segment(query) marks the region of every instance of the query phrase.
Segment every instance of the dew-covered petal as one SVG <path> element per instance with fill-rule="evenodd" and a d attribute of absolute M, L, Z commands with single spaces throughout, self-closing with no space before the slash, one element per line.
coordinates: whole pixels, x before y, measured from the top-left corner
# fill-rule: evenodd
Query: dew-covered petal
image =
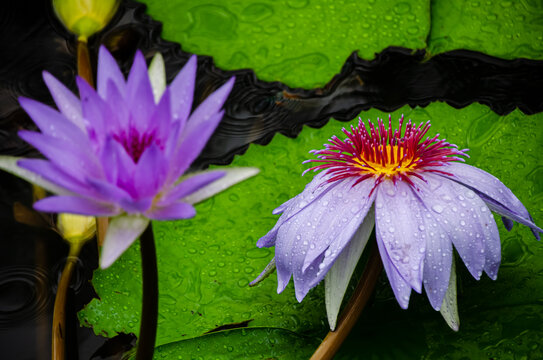
<path fill-rule="evenodd" d="M 43 78 L 59 110 L 66 118 L 83 131 L 86 131 L 85 122 L 82 115 L 81 105 L 79 99 L 67 88 L 59 81 L 48 72 L 44 71 L 43 74 Z"/>
<path fill-rule="evenodd" d="M 179 202 L 173 203 L 166 206 L 160 206 L 154 207 L 144 214 L 149 218 L 155 220 L 171 220 L 192 218 L 196 215 L 196 211 L 192 205 L 186 203 Z"/>
<path fill-rule="evenodd" d="M 168 140 L 169 134 L 171 130 L 170 101 L 170 91 L 167 89 L 163 94 L 151 117 L 149 121 L 150 123 L 148 128 L 147 133 L 154 133 L 156 141 L 158 141 L 163 144 Z"/>
<path fill-rule="evenodd" d="M 302 272 L 321 254 L 325 253 L 324 263 L 319 264 L 322 273 L 327 270 L 344 248 L 366 216 L 374 201 L 374 194 L 369 195 L 376 183 L 372 177 L 354 186 L 356 178 L 350 178 L 342 181 L 333 189 L 322 196 L 312 207 L 313 213 L 308 221 L 317 225 L 315 228 L 305 232 L 303 236 L 310 243 L 303 263 Z"/>
<path fill-rule="evenodd" d="M 477 192 L 485 195 L 484 200 L 491 199 L 493 210 L 516 221 L 520 222 L 530 227 L 534 230 L 534 235 L 538 237 L 537 232 L 543 232 L 541 228 L 535 226 L 529 213 L 517 197 L 513 194 L 511 190 L 507 187 L 498 179 L 492 175 L 478 168 L 465 164 L 454 162 L 450 162 L 442 170 L 453 174 L 450 178 L 459 182 Z"/>
<path fill-rule="evenodd" d="M 160 99 L 166 88 L 166 76 L 164 60 L 161 53 L 157 52 L 154 56 L 149 66 L 148 72 L 149 78 L 151 85 L 154 99 L 155 103 L 159 103 Z"/>
<path fill-rule="evenodd" d="M 418 193 L 429 212 L 439 225 L 446 233 L 474 278 L 479 279 L 485 265 L 485 238 L 490 235 L 486 232 L 491 221 L 495 224 L 494 220 L 488 218 L 487 214 L 482 214 L 486 206 L 474 191 L 456 182 L 437 175 L 425 174 L 426 184 L 418 179 L 414 180 L 415 184 L 421 189 Z"/>
<path fill-rule="evenodd" d="M 189 176 L 163 195 L 161 200 L 159 201 L 158 205 L 166 205 L 172 203 L 197 191 L 203 187 L 223 177 L 227 173 L 224 171 L 206 171 L 190 175 Z M 192 203 L 187 201 L 185 202 Z"/>
<path fill-rule="evenodd" d="M 20 166 L 19 162 L 26 161 L 31 161 L 20 157 L 7 156 L 0 155 L 0 169 L 12 174 L 36 185 L 40 186 L 46 190 L 59 195 L 69 195 L 73 193 L 61 185 L 49 180 L 38 171 L 33 171 L 33 169 L 25 166 Z M 44 160 L 40 160 L 38 161 L 47 162 Z"/>
<path fill-rule="evenodd" d="M 270 247 L 275 245 L 277 233 L 281 226 L 288 220 L 318 199 L 327 192 L 335 187 L 340 182 L 326 183 L 330 176 L 323 172 L 316 174 L 310 183 L 306 185 L 305 189 L 295 197 L 289 200 L 282 214 L 273 228 L 268 233 L 258 240 L 257 245 L 259 247 Z"/>
<path fill-rule="evenodd" d="M 229 168 L 221 169 L 220 172 L 224 172 L 225 175 L 210 183 L 198 189 L 186 196 L 182 198 L 182 201 L 192 204 L 195 204 L 215 195 L 216 194 L 221 192 L 234 185 L 258 174 L 259 170 L 258 168 L 246 167 L 241 167 L 239 168 Z"/>
<path fill-rule="evenodd" d="M 113 218 L 109 223 L 100 257 L 100 267 L 104 269 L 110 266 L 145 230 L 149 223 L 149 219 L 146 218 L 139 215 L 123 215 Z"/>
<path fill-rule="evenodd" d="M 379 233 L 380 232 L 376 232 L 376 238 L 379 251 L 384 268 L 395 296 L 400 306 L 404 309 L 408 309 L 409 300 L 411 292 L 411 287 L 402 277 L 390 259 L 384 244 Z"/>
<path fill-rule="evenodd" d="M 540 240 L 540 234 L 543 230 L 534 223 L 532 218 L 530 214 L 528 214 L 528 218 L 521 216 L 500 204 L 493 199 L 488 197 L 484 194 L 478 193 L 479 197 L 484 201 L 491 210 L 501 215 L 502 215 L 502 220 L 507 230 L 510 231 L 513 226 L 512 220 L 524 225 L 528 226 L 534 235 L 537 240 Z"/>
<path fill-rule="evenodd" d="M 423 237 L 426 231 L 422 217 L 421 207 L 423 206 L 408 184 L 399 180 L 395 185 L 392 181 L 386 180 L 378 186 L 375 205 L 376 213 L 376 232 L 381 240 L 392 264 L 404 280 L 417 292 L 421 293 L 423 270 L 423 265 L 426 243 Z"/>
<path fill-rule="evenodd" d="M 120 210 L 119 208 L 112 204 L 93 200 L 76 196 L 69 196 L 61 195 L 59 196 L 53 196 L 45 198 L 34 203 L 34 208 L 39 211 L 54 213 L 68 213 L 93 216 L 113 216 L 119 214 Z"/>
<path fill-rule="evenodd" d="M 375 217 L 373 207 L 367 214 L 363 222 L 351 239 L 341 252 L 328 272 L 325 277 L 325 302 L 328 321 L 331 331 L 335 330 L 336 323 L 342 301 L 353 273 L 359 261 L 361 255 L 367 243 L 373 229 L 375 221 Z"/>
<path fill-rule="evenodd" d="M 171 103 L 171 107 L 172 119 L 180 121 L 183 127 L 189 115 L 192 105 L 196 74 L 197 61 L 197 57 L 193 54 L 172 82 L 169 88 L 171 92 L 173 101 Z"/>
<path fill-rule="evenodd" d="M 145 131 L 149 125 L 149 119 L 154 111 L 155 105 L 152 87 L 148 75 L 146 63 L 142 53 L 138 50 L 136 53 L 133 64 L 128 77 L 127 84 L 127 91 L 126 98 L 131 110 L 132 124 L 139 131 Z"/>
<path fill-rule="evenodd" d="M 87 149 L 80 148 L 71 142 L 53 138 L 47 135 L 30 131 L 20 130 L 18 135 L 33 146 L 38 150 L 53 163 L 58 166 L 61 170 L 79 180 L 84 182 L 88 173 L 98 176 L 102 175 L 102 170 L 92 152 Z"/>
<path fill-rule="evenodd" d="M 442 316 L 451 329 L 455 331 L 459 331 L 459 319 L 457 303 L 457 295 L 456 272 L 456 268 L 454 258 L 452 260 L 450 274 L 449 285 L 444 298 L 441 306 L 439 310 Z"/>
<path fill-rule="evenodd" d="M 278 238 L 281 240 L 276 242 L 275 252 L 277 275 L 278 284 L 277 291 L 279 294 L 285 289 L 292 275 L 292 263 L 289 262 L 294 241 L 296 240 L 296 233 L 293 237 L 289 235 L 296 232 L 300 225 L 299 224 L 299 219 L 295 218 L 281 226 L 278 232 Z"/>
<path fill-rule="evenodd" d="M 41 131 L 43 133 L 52 137 L 79 144 L 80 146 L 90 148 L 90 144 L 86 133 L 80 128 L 73 123 L 67 120 L 65 116 L 48 106 L 34 100 L 22 97 L 20 97 L 19 102 L 23 108 L 28 114 Z"/>
<path fill-rule="evenodd" d="M 99 50 L 97 77 L 97 91 L 101 98 L 107 99 L 107 85 L 109 81 L 113 82 L 120 93 L 124 96 L 126 92 L 126 86 L 124 77 L 118 66 L 116 61 L 106 48 L 106 47 L 102 45 Z"/>

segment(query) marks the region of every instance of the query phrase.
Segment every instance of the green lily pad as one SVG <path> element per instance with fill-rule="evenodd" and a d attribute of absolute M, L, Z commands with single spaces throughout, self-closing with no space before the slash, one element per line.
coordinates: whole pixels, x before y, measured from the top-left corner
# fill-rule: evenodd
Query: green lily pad
<path fill-rule="evenodd" d="M 343 123 L 332 120 L 321 129 L 305 128 L 295 140 L 277 134 L 268 146 L 252 145 L 245 155 L 236 157 L 231 166 L 257 166 L 262 170 L 260 174 L 198 205 L 196 218 L 190 220 L 154 223 L 159 265 L 160 291 L 159 323 L 157 345 L 198 337 L 217 327 L 250 320 L 248 327 L 271 327 L 284 329 L 306 336 L 324 336 L 326 332 L 326 317 L 321 284 L 300 304 L 295 300 L 292 284 L 281 294 L 276 294 L 276 275 L 272 276 L 253 289 L 247 286 L 273 256 L 273 249 L 257 249 L 254 242 L 273 226 L 278 216 L 271 215 L 272 209 L 301 191 L 310 178 L 299 176 L 306 167 L 300 163 L 311 156 L 306 151 L 320 147 L 332 134 L 339 134 Z M 361 321 L 366 343 L 382 344 L 387 327 L 409 330 L 414 326 L 426 342 L 412 349 L 428 355 L 444 353 L 450 348 L 461 350 L 459 341 L 482 351 L 504 351 L 506 344 L 500 340 L 525 341 L 543 335 L 543 322 L 537 322 L 543 315 L 540 292 L 543 287 L 543 246 L 534 239 L 526 227 L 518 225 L 509 233 L 499 224 L 503 247 L 503 263 L 496 282 L 486 278 L 478 282 L 470 278 L 463 265 L 459 265 L 459 296 L 460 332 L 456 334 L 450 331 L 438 312 L 431 309 L 424 295 L 414 296 L 408 311 L 400 311 L 386 280 L 380 283 L 368 324 Z M 401 113 L 417 122 L 432 120 L 431 134 L 437 132 L 461 148 L 469 147 L 472 158 L 467 162 L 496 175 L 515 193 L 531 212 L 536 223 L 543 224 L 541 161 L 543 150 L 543 134 L 539 129 L 543 114 L 528 116 L 516 111 L 506 116 L 498 116 L 482 105 L 476 104 L 459 110 L 442 103 L 434 103 L 425 108 L 403 108 L 393 113 L 393 119 L 397 119 Z M 95 272 L 93 282 L 101 300 L 94 300 L 79 314 L 82 322 L 93 327 L 96 333 L 112 336 L 119 332 L 138 333 L 141 293 L 139 247 L 133 246 L 109 269 Z M 365 119 L 385 116 L 381 111 L 371 110 L 360 114 Z M 374 322 L 383 330 L 372 333 L 375 341 L 367 335 Z M 401 313 L 405 322 L 388 315 L 392 310 Z M 391 350 L 374 348 L 378 352 Z"/>
<path fill-rule="evenodd" d="M 202 360 L 255 359 L 276 359 L 289 360 L 308 359 L 321 340 L 305 337 L 282 329 L 266 328 L 256 328 L 254 329 L 238 329 L 209 334 L 196 339 L 180 341 L 157 347 L 154 355 L 154 359 L 189 359 L 197 357 Z"/>
<path fill-rule="evenodd" d="M 502 58 L 511 59 L 522 57 L 532 59 L 543 59 L 543 3 L 533 0 L 511 1 L 507 0 L 495 1 L 464 0 L 460 1 L 431 1 L 432 25 L 428 42 L 429 51 L 433 54 L 459 49 L 465 49 L 477 51 Z"/>
<path fill-rule="evenodd" d="M 357 49 L 361 57 L 372 60 L 375 54 L 389 46 L 401 46 L 413 49 L 426 48 L 426 39 L 430 29 L 430 7 L 428 1 L 418 0 L 406 2 L 401 0 L 387 1 L 320 1 L 298 0 L 269 1 L 249 0 L 238 2 L 229 2 L 217 0 L 172 0 L 167 2 L 158 0 L 143 0 L 148 6 L 148 13 L 156 20 L 163 22 L 162 38 L 182 44 L 184 50 L 201 55 L 212 55 L 217 65 L 224 69 L 252 68 L 261 80 L 286 82 L 289 86 L 311 88 L 324 85 L 340 70 L 348 56 Z"/>

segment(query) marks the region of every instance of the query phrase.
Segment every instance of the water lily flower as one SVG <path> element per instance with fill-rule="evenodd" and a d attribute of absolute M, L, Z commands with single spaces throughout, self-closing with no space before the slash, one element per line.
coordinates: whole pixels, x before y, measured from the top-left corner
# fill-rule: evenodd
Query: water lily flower
<path fill-rule="evenodd" d="M 19 98 L 21 105 L 40 129 L 41 133 L 23 130 L 18 134 L 42 153 L 47 159 L 19 159 L 5 156 L 0 158 L 0 167 L 43 187 L 56 195 L 35 202 L 34 209 L 46 212 L 112 217 L 104 242 L 100 262 L 102 269 L 110 266 L 144 231 L 150 220 L 186 219 L 195 216 L 193 204 L 255 174 L 259 170 L 252 168 L 237 168 L 188 174 L 180 179 L 200 153 L 222 118 L 224 111 L 222 107 L 234 84 L 234 77 L 210 95 L 191 113 L 197 65 L 196 56 L 191 57 L 170 85 L 166 87 L 164 63 L 159 53 L 154 58 L 148 70 L 142 53 L 138 51 L 127 79 L 125 79 L 114 59 L 105 47 L 100 47 L 96 91 L 82 78 L 77 78 L 80 99 L 46 71 L 43 76 L 59 111 L 31 99 Z"/>
<path fill-rule="evenodd" d="M 530 227 L 537 239 L 543 230 L 535 225 L 529 213 L 513 193 L 501 182 L 489 173 L 464 163 L 467 149 L 462 150 L 436 135 L 424 138 L 430 127 L 430 121 L 416 125 L 408 121 L 403 132 L 403 115 L 399 121 L 399 129 L 393 130 L 390 118 L 387 129 L 379 118 L 376 126 L 368 120 L 368 127 L 360 120 L 357 127 L 344 128 L 345 141 L 333 136 L 323 150 L 311 150 L 318 158 L 305 161 L 317 164 L 311 170 L 320 171 L 300 194 L 275 209 L 273 214 L 282 214 L 273 228 L 257 242 L 257 247 L 275 247 L 275 259 L 255 281 L 259 281 L 276 266 L 278 282 L 278 293 L 282 292 L 293 276 L 297 300 L 301 301 L 311 289 L 326 277 L 325 292 L 329 322 L 333 330 L 342 299 L 353 271 L 375 225 L 377 245 L 387 275 L 396 298 L 402 308 L 407 309 L 412 289 L 421 294 L 423 286 L 432 307 L 437 310 L 453 312 L 456 307 L 456 290 L 453 257 L 453 245 L 474 278 L 479 279 L 484 271 L 491 279 L 496 279 L 501 258 L 499 234 L 491 210 L 503 216 L 504 225 L 509 231 L 515 221 Z M 457 327 L 457 320 L 445 318 L 453 328 Z"/>

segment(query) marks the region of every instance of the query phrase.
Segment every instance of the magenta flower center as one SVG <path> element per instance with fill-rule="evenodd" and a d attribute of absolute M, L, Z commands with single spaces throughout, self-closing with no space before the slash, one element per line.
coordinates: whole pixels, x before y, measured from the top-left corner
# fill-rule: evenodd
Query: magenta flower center
<path fill-rule="evenodd" d="M 121 144 L 132 159 L 133 159 L 134 163 L 138 162 L 142 154 L 152 143 L 156 142 L 155 136 L 154 132 L 150 133 L 146 133 L 140 134 L 137 129 L 131 127 L 128 132 L 124 131 L 118 134 L 114 134 L 113 138 Z"/>
<path fill-rule="evenodd" d="M 314 171 L 327 169 L 328 173 L 333 175 L 327 182 L 331 182 L 350 177 L 359 177 L 355 184 L 372 177 L 376 178 L 376 186 L 385 179 L 389 179 L 395 182 L 400 179 L 414 186 L 409 176 L 415 176 L 423 180 L 421 172 L 436 172 L 451 175 L 438 168 L 451 161 L 464 161 L 458 156 L 466 156 L 467 149 L 459 150 L 456 145 L 448 143 L 445 139 L 439 139 L 439 134 L 424 139 L 430 127 L 430 122 L 422 123 L 417 126 L 408 121 L 403 133 L 403 114 L 399 121 L 399 128 L 393 131 L 390 116 L 388 130 L 380 118 L 376 126 L 368 120 L 368 129 L 360 119 L 357 127 L 351 126 L 351 131 L 341 129 L 347 137 L 344 141 L 334 136 L 329 140 L 331 144 L 324 144 L 325 150 L 311 150 L 318 158 L 305 161 L 323 163 L 308 169 Z"/>

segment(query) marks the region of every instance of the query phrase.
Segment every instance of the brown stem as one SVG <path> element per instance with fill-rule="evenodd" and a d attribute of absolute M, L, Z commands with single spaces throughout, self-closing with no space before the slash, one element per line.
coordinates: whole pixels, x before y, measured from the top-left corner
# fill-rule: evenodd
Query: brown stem
<path fill-rule="evenodd" d="M 379 276 L 382 270 L 382 264 L 377 247 L 375 245 L 371 254 L 363 274 L 353 294 L 345 308 L 342 312 L 335 331 L 330 331 L 312 356 L 310 360 L 327 360 L 332 359 L 355 324 L 362 312 L 365 305 L 373 291 Z"/>
<path fill-rule="evenodd" d="M 65 342 L 66 330 L 65 326 L 66 312 L 66 305 L 67 291 L 71 282 L 72 275 L 76 265 L 81 247 L 80 244 L 75 243 L 74 245 L 70 245 L 70 251 L 65 264 L 57 289 L 54 306 L 52 333 L 52 360 L 64 360 L 65 356 Z"/>
<path fill-rule="evenodd" d="M 98 217 L 97 219 L 96 217 L 97 229 L 97 234 L 98 246 L 102 246 L 104 241 L 108 226 L 108 218 L 106 217 Z"/>
<path fill-rule="evenodd" d="M 89 52 L 87 42 L 81 39 L 79 39 L 77 43 L 77 61 L 78 75 L 87 81 L 90 86 L 94 87 L 93 73 L 91 65 Z"/>

